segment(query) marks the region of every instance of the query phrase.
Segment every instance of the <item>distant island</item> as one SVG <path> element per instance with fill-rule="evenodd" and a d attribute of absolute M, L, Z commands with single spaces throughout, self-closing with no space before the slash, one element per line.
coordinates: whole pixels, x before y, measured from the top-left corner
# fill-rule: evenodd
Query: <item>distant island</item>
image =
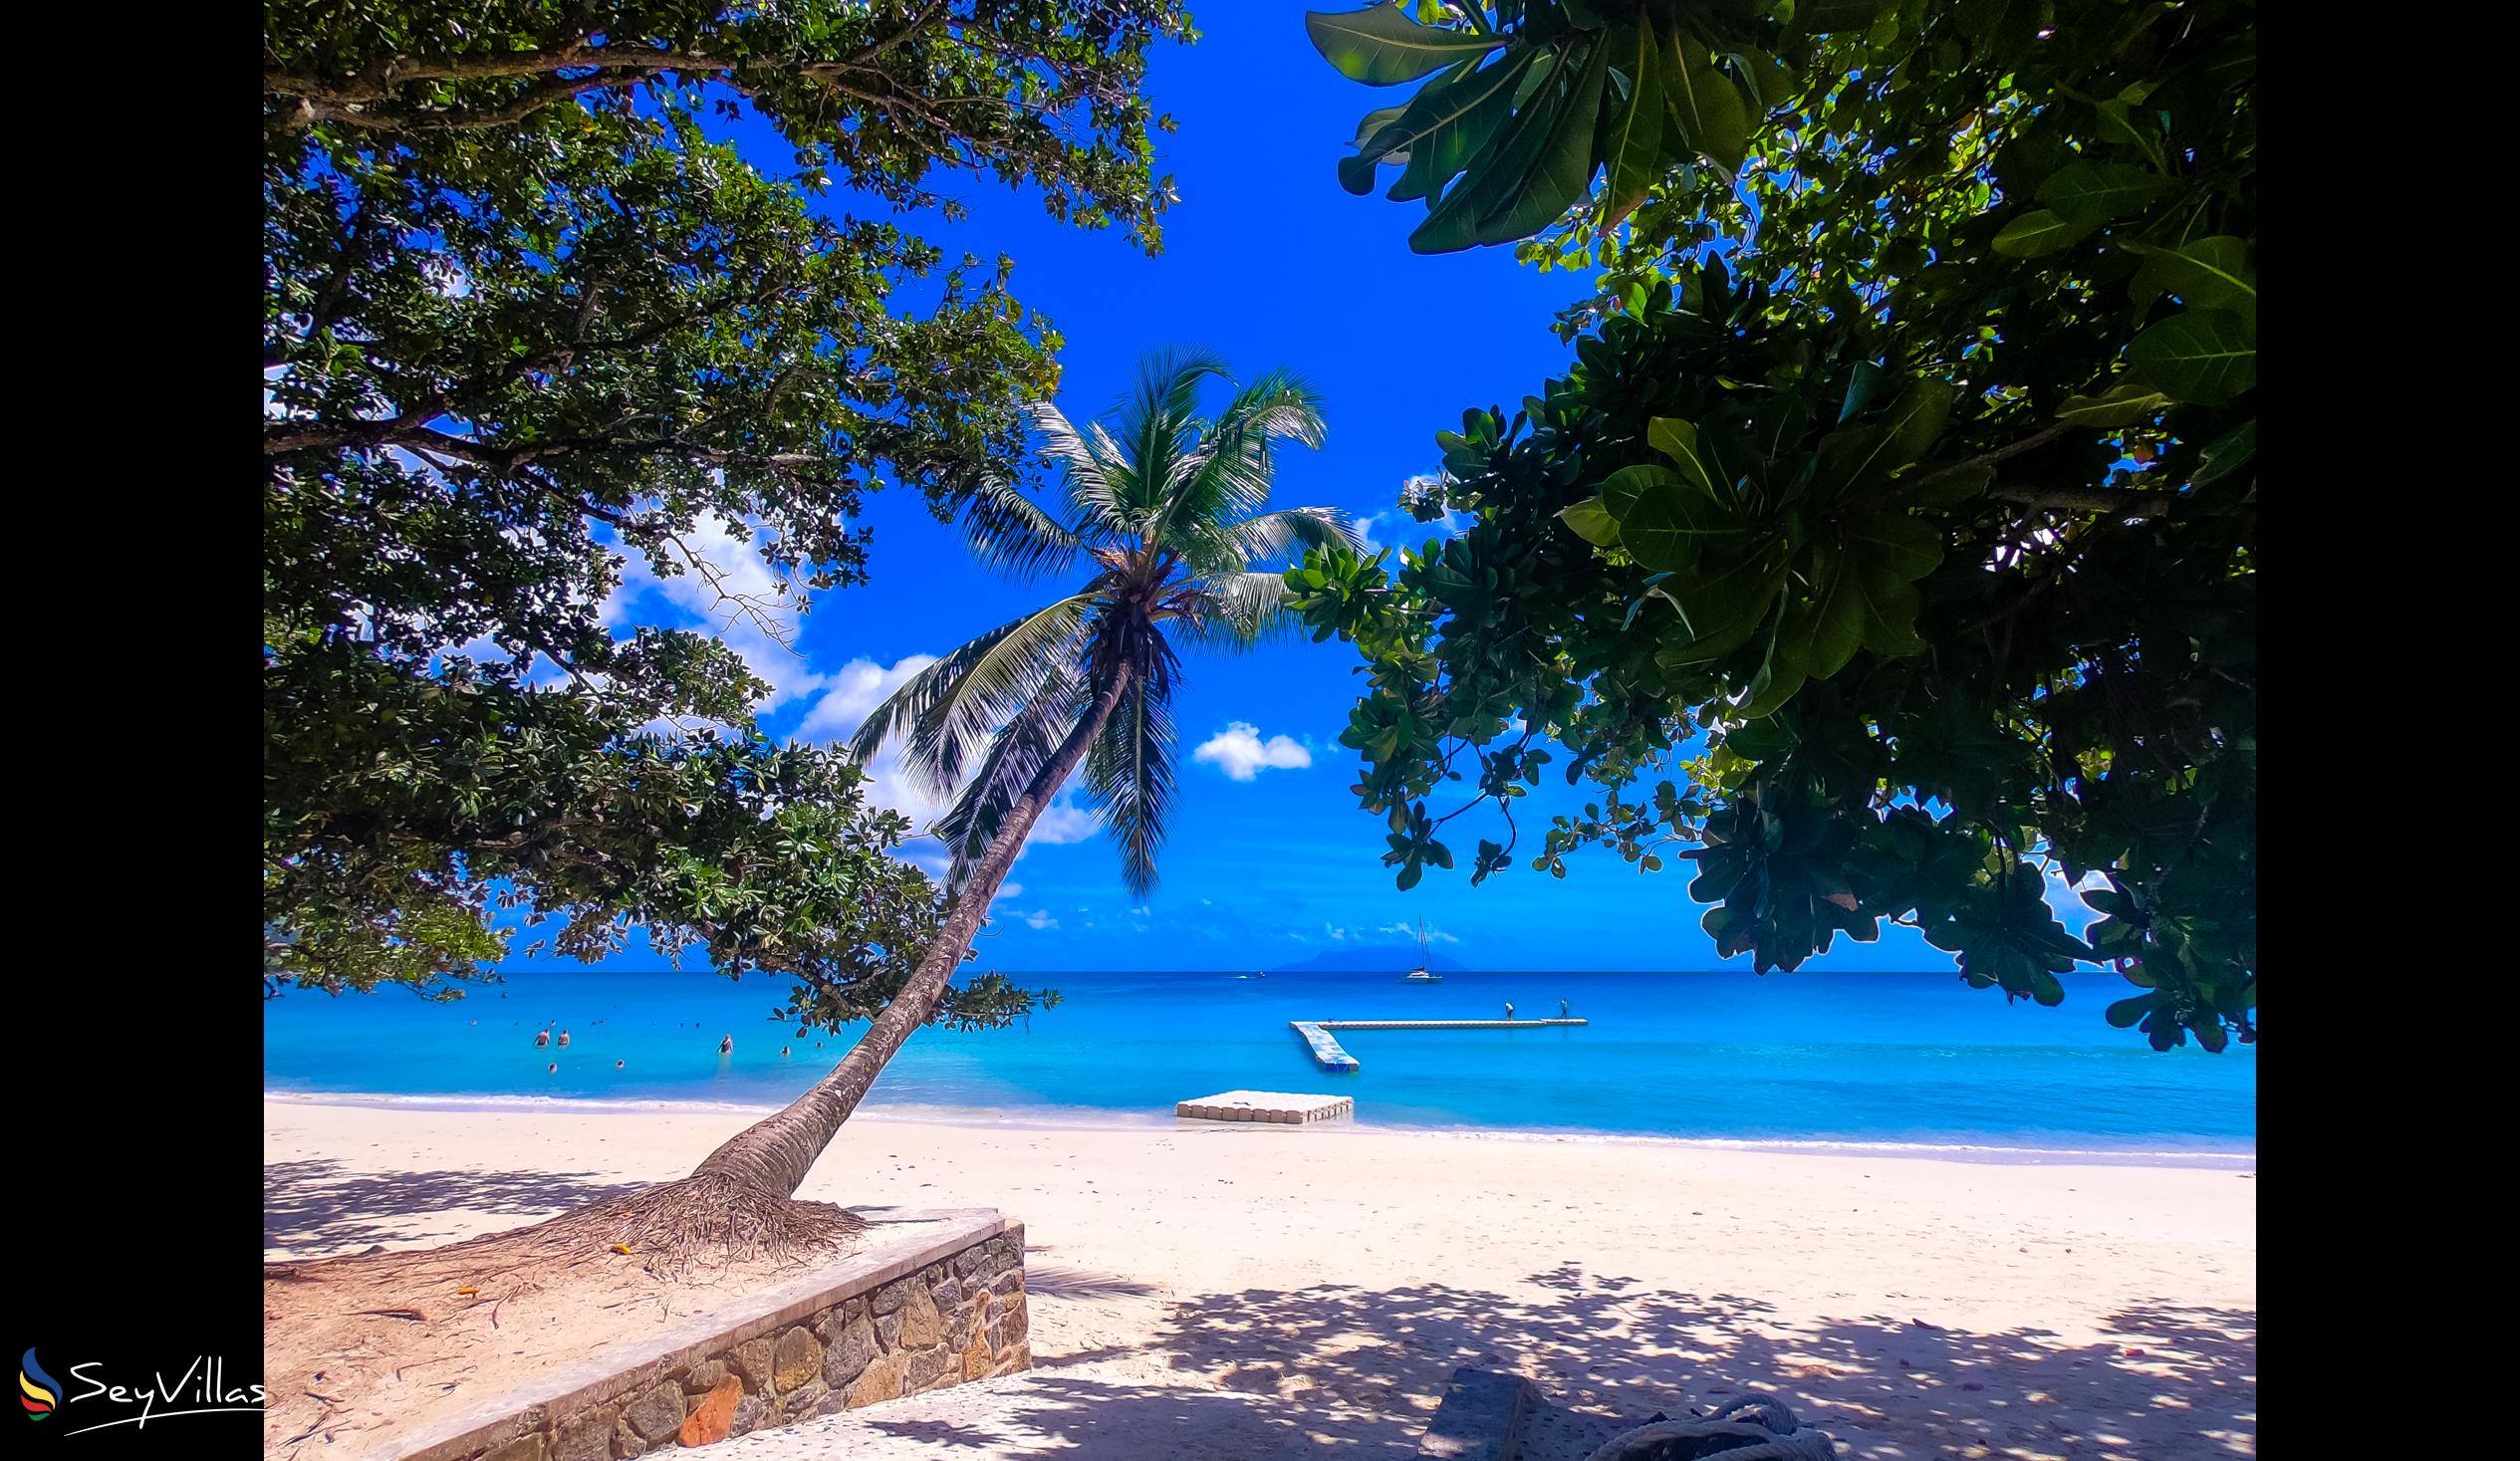
<path fill-rule="evenodd" d="M 1386 972 L 1393 974 L 1407 973 L 1421 966 L 1421 955 L 1414 945 L 1392 944 L 1386 946 L 1330 949 L 1298 962 L 1274 967 L 1267 972 L 1275 974 L 1331 972 Z M 1461 971 L 1467 966 L 1440 952 L 1429 950 L 1423 957 L 1422 966 L 1437 972 Z"/>

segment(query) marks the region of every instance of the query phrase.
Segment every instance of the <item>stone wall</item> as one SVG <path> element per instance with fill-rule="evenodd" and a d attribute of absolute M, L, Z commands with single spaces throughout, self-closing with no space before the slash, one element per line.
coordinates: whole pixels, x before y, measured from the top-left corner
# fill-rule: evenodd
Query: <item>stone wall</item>
<path fill-rule="evenodd" d="M 1022 1224 L 990 1215 L 988 1226 L 963 1234 L 979 1239 L 949 1252 L 917 1251 L 885 1263 L 863 1264 L 856 1283 L 846 1271 L 824 1291 L 734 1326 L 712 1339 L 682 1343 L 670 1352 L 431 1445 L 390 1452 L 406 1461 L 607 1461 L 691 1446 L 1031 1366 Z"/>

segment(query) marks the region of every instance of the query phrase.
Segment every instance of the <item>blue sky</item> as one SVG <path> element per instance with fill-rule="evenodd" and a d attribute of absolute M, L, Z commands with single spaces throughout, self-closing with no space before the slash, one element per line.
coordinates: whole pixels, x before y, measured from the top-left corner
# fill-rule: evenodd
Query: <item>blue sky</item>
<path fill-rule="evenodd" d="M 1518 402 L 1571 360 L 1549 326 L 1583 281 L 1517 266 L 1509 248 L 1421 258 L 1404 245 L 1419 209 L 1342 192 L 1333 171 L 1365 112 L 1396 98 L 1341 79 L 1309 47 L 1297 5 L 1206 6 L 1199 45 L 1157 52 L 1148 91 L 1180 127 L 1158 142 L 1181 199 L 1167 216 L 1164 254 L 1149 260 L 1116 233 L 1084 234 L 1052 222 L 1035 199 L 971 177 L 948 185 L 972 210 L 964 222 L 920 221 L 949 254 L 1011 255 L 1014 293 L 1066 336 L 1061 407 L 1082 424 L 1125 390 L 1143 352 L 1169 345 L 1206 346 L 1246 374 L 1283 363 L 1309 375 L 1326 394 L 1327 444 L 1285 454 L 1276 503 L 1346 508 L 1382 543 L 1422 541 L 1428 532 L 1392 507 L 1403 480 L 1438 466 L 1434 432 L 1457 426 L 1464 408 Z M 1641 877 L 1609 854 L 1588 855 L 1560 882 L 1520 865 L 1473 890 L 1464 873 L 1435 873 L 1404 895 L 1380 863 L 1382 821 L 1357 810 L 1353 754 L 1336 744 L 1357 684 L 1351 647 L 1297 640 L 1236 657 L 1193 655 L 1174 712 L 1184 740 L 1180 809 L 1161 861 L 1162 885 L 1141 903 L 1121 885 L 1116 853 L 1074 810 L 1049 817 L 1017 865 L 980 947 L 983 964 L 1012 971 L 1269 968 L 1426 921 L 1450 955 L 1483 968 L 1697 969 L 1721 967 L 1685 893 L 1687 863 Z M 1039 603 L 1049 591 L 1007 584 L 976 569 L 913 494 L 893 490 L 872 499 L 872 585 L 820 595 L 786 650 L 739 623 L 726 632 L 779 690 L 761 718 L 772 736 L 837 739 L 909 667 Z M 622 621 L 718 626 L 690 580 L 660 586 L 634 576 L 615 602 Z M 1812 967 L 1941 969 L 1950 958 L 1895 927 L 1872 946 L 1844 943 Z M 1525 851 L 1536 851 L 1549 812 L 1583 799 L 1555 782 L 1523 817 Z M 884 796 L 916 814 L 915 796 L 880 763 Z M 1462 862 L 1480 835 L 1481 811 L 1454 823 Z M 654 968 L 655 956 L 633 946 L 617 963 Z"/>

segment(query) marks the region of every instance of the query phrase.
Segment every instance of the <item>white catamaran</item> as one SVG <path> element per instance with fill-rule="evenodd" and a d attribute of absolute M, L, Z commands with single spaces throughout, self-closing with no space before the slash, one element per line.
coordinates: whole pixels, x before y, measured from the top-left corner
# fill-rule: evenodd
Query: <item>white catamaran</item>
<path fill-rule="evenodd" d="M 1402 976 L 1398 982 L 1423 984 L 1442 982 L 1442 976 L 1433 972 L 1427 967 L 1427 939 L 1424 920 L 1421 919 L 1418 937 L 1420 948 L 1420 966 L 1413 971 Z"/>

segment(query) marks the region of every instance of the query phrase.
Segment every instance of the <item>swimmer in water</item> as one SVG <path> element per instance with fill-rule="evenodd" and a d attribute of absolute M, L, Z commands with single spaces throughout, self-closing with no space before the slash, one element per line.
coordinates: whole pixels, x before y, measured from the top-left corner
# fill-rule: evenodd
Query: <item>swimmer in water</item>
<path fill-rule="evenodd" d="M 559 1047 L 564 1048 L 568 1047 L 571 1041 L 571 1037 L 569 1031 L 563 1030 L 559 1035 L 557 1043 Z"/>
<path fill-rule="evenodd" d="M 782 1058 L 788 1058 L 791 1054 L 791 1048 L 784 1045 L 779 1053 Z"/>
<path fill-rule="evenodd" d="M 550 1043 L 551 1037 L 549 1031 L 538 1031 L 534 1044 L 538 1048 L 547 1047 Z"/>
<path fill-rule="evenodd" d="M 558 1068 L 556 1063 L 552 1063 L 547 1068 L 547 1073 L 556 1073 Z"/>
<path fill-rule="evenodd" d="M 731 1055 L 733 1045 L 730 1033 L 722 1038 L 719 1050 L 721 1056 Z"/>
<path fill-rule="evenodd" d="M 621 1059 L 617 1059 L 616 1064 L 616 1070 L 626 1068 L 626 1060 Z"/>

